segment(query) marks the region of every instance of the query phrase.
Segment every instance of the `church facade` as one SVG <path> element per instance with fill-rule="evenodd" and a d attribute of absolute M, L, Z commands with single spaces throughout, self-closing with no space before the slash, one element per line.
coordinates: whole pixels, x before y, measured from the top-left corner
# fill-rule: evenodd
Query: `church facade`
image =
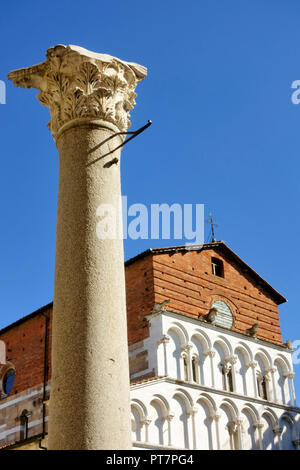
<path fill-rule="evenodd" d="M 148 250 L 125 263 L 131 396 L 132 441 L 134 449 L 176 449 L 239 450 L 300 449 L 300 410 L 297 406 L 293 382 L 292 346 L 290 342 L 282 343 L 278 306 L 286 299 L 264 280 L 223 242 L 214 242 L 199 246 L 183 246 Z M 0 390 L 0 448 L 47 448 L 48 401 L 51 390 L 51 343 L 52 303 L 0 331 Z"/>

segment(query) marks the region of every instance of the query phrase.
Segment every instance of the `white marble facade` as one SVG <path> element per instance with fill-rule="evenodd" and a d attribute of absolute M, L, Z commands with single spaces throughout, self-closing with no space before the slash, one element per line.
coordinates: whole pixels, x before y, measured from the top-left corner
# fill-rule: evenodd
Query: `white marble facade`
<path fill-rule="evenodd" d="M 136 355 L 147 349 L 148 355 L 148 369 L 135 374 L 131 388 L 132 414 L 132 436 L 134 448 L 215 449 L 298 449 L 300 445 L 299 437 L 300 429 L 300 410 L 296 405 L 293 383 L 294 376 L 290 350 L 286 348 L 220 327 L 171 312 L 165 311 L 150 318 L 150 336 L 143 342 L 143 346 L 129 354 Z M 154 370 L 154 377 L 149 379 L 138 378 Z"/>

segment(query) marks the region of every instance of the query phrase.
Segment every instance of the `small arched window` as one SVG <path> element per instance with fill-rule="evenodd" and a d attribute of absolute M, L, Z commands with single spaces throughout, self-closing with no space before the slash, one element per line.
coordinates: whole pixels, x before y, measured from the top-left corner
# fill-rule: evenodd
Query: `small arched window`
<path fill-rule="evenodd" d="M 226 328 L 231 328 L 233 324 L 233 316 L 231 311 L 229 307 L 225 302 L 221 301 L 215 301 L 212 306 L 213 307 L 217 309 L 217 314 L 215 320 L 215 324 Z"/>
<path fill-rule="evenodd" d="M 232 367 L 227 364 L 223 364 L 222 369 L 222 370 L 223 390 L 233 392 L 233 384 Z"/>

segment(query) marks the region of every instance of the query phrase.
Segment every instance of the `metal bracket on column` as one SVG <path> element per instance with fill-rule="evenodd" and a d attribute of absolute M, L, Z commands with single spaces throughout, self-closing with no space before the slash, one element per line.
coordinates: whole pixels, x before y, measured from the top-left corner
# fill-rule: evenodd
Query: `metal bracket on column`
<path fill-rule="evenodd" d="M 151 120 L 148 120 L 148 123 L 142 127 L 135 131 L 125 132 L 121 132 L 114 135 L 131 135 L 131 137 L 130 137 L 124 141 L 124 142 L 114 149 L 114 151 L 122 147 L 126 144 L 131 140 L 147 129 L 147 128 L 151 126 L 152 122 Z"/>
<path fill-rule="evenodd" d="M 148 123 L 135 131 L 120 132 L 116 133 L 108 139 L 105 142 L 119 135 L 130 135 L 132 136 L 128 138 L 118 146 L 105 155 L 102 156 L 102 158 L 107 155 L 111 153 L 113 153 L 120 148 L 121 148 L 144 131 L 149 127 L 151 126 L 152 122 L 151 120 L 148 120 Z M 114 164 L 118 163 L 119 159 L 115 157 L 115 158 L 108 162 L 104 165 L 105 167 L 109 167 Z"/>

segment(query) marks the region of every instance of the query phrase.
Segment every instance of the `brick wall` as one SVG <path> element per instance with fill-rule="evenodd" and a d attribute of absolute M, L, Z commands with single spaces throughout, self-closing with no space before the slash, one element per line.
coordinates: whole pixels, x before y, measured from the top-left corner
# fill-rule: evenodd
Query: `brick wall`
<path fill-rule="evenodd" d="M 6 360 L 14 365 L 16 372 L 15 380 L 11 395 L 19 393 L 27 389 L 43 383 L 44 377 L 44 359 L 45 337 L 45 324 L 46 320 L 44 315 L 49 315 L 50 321 L 48 335 L 48 361 L 49 379 L 51 375 L 51 326 L 52 306 L 50 307 L 41 309 L 41 313 L 37 313 L 25 321 L 20 322 L 8 329 L 4 329 L 0 335 L 0 339 L 6 343 Z"/>
<path fill-rule="evenodd" d="M 145 315 L 149 314 L 154 305 L 154 296 L 153 275 L 152 256 L 150 255 L 127 266 L 125 270 L 126 286 L 127 319 L 128 333 L 128 341 L 130 345 L 140 341 L 149 336 L 148 328 L 144 320 Z"/>
<path fill-rule="evenodd" d="M 229 260 L 225 255 L 221 255 L 218 250 L 209 249 L 209 250 L 159 254 L 153 255 L 154 302 L 160 302 L 165 299 L 171 300 L 167 307 L 170 310 L 195 318 L 201 315 L 207 314 L 213 302 L 219 299 L 224 299 L 231 308 L 234 318 L 233 330 L 244 333 L 246 329 L 250 327 L 255 323 L 260 323 L 257 337 L 278 344 L 282 344 L 281 334 L 278 310 L 276 303 L 269 293 L 254 280 L 252 276 L 247 276 L 240 266 L 231 259 Z M 212 257 L 221 259 L 224 267 L 224 278 L 212 275 L 211 261 Z"/>

